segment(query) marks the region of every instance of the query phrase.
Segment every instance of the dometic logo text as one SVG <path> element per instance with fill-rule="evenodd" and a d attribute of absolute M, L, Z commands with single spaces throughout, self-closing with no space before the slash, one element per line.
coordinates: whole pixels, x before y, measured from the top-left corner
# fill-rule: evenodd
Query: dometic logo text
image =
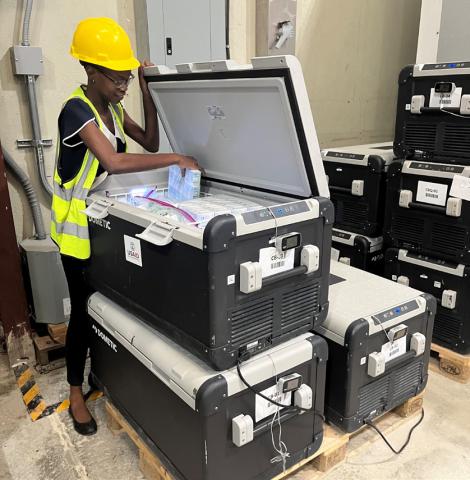
<path fill-rule="evenodd" d="M 106 229 L 111 230 L 110 221 L 102 219 L 95 218 L 89 217 L 89 221 Z"/>
<path fill-rule="evenodd" d="M 93 324 L 92 327 L 93 330 L 96 334 L 99 337 L 113 350 L 117 353 L 117 347 L 115 343 L 104 333 L 98 328 Z"/>

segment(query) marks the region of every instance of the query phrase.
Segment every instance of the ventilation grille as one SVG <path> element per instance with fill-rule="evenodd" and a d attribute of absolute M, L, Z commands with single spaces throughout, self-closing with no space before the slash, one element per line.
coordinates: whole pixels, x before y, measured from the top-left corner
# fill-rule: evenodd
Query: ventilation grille
<path fill-rule="evenodd" d="M 336 223 L 350 224 L 355 225 L 361 225 L 368 222 L 369 212 L 368 204 L 358 202 L 343 198 L 334 197 L 332 193 L 332 198 L 335 209 Z"/>
<path fill-rule="evenodd" d="M 462 252 L 465 248 L 467 233 L 466 229 L 463 227 L 441 224 L 433 224 L 431 244 L 432 249 L 447 254 L 457 254 Z"/>
<path fill-rule="evenodd" d="M 424 219 L 412 218 L 400 215 L 396 215 L 392 220 L 391 234 L 393 239 L 414 244 L 422 245 L 422 239 L 424 228 Z"/>
<path fill-rule="evenodd" d="M 382 411 L 387 403 L 389 392 L 389 376 L 387 376 L 362 387 L 359 392 L 359 409 L 358 413 L 359 417 L 366 417 L 374 410 Z"/>
<path fill-rule="evenodd" d="M 319 301 L 319 283 L 316 283 L 302 287 L 290 292 L 286 293 L 282 296 L 281 325 L 282 334 L 309 324 L 313 325 L 313 315 L 317 313 Z"/>
<path fill-rule="evenodd" d="M 401 403 L 415 394 L 418 387 L 422 382 L 423 360 L 418 361 L 414 361 L 396 370 L 393 370 L 383 378 L 382 378 L 362 387 L 359 392 L 359 418 L 364 418 L 374 411 L 380 412 L 386 409 L 392 408 Z"/>
<path fill-rule="evenodd" d="M 231 343 L 235 346 L 245 345 L 253 341 L 270 336 L 272 334 L 273 322 L 273 298 L 268 298 L 251 304 L 238 309 L 233 312 L 231 317 L 232 321 Z"/>
<path fill-rule="evenodd" d="M 414 122 L 405 122 L 404 137 L 404 142 L 407 149 L 420 150 L 434 152 L 435 150 L 437 128 L 436 124 L 430 124 Z"/>
<path fill-rule="evenodd" d="M 468 158 L 470 155 L 470 126 L 446 124 L 444 128 L 443 149 L 443 154 Z"/>
<path fill-rule="evenodd" d="M 449 343 L 453 344 L 460 343 L 461 339 L 461 323 L 460 319 L 450 314 L 443 312 L 444 308 L 440 307 L 436 315 L 435 320 L 433 334 L 433 338 Z"/>
<path fill-rule="evenodd" d="M 400 403 L 404 401 L 415 394 L 417 388 L 422 381 L 423 362 L 419 361 L 405 366 L 395 372 L 392 391 L 394 404 Z"/>

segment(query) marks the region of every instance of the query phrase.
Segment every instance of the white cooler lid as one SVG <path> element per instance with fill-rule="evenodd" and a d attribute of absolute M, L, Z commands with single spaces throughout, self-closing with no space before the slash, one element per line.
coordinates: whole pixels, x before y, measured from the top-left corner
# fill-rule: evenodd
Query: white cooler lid
<path fill-rule="evenodd" d="M 308 97 L 299 60 L 292 56 L 252 58 L 252 65 L 238 66 L 229 61 L 177 65 L 177 72 L 160 67 L 147 67 L 145 73 L 151 94 L 173 150 L 176 152 L 194 156 L 205 170 L 207 178 L 239 185 L 306 198 L 319 195 L 329 198 L 329 192 L 321 159 L 321 155 Z"/>
<path fill-rule="evenodd" d="M 394 160 L 393 142 L 389 142 L 386 142 L 348 146 L 344 147 L 333 147 L 322 150 L 322 157 L 324 161 L 336 162 L 340 162 L 367 166 L 369 156 L 378 156 L 382 158 L 387 166 Z"/>
<path fill-rule="evenodd" d="M 422 292 L 406 286 L 336 261 L 332 260 L 330 272 L 331 276 L 329 290 L 329 307 L 326 321 L 315 330 L 319 333 L 333 339 L 343 339 L 350 324 L 359 319 L 367 319 L 397 306 L 416 300 L 419 308 L 426 302 L 421 298 Z M 402 323 L 407 316 L 403 315 L 392 318 L 387 322 L 383 322 L 383 326 L 388 329 L 395 324 Z M 382 327 L 373 325 L 370 329 L 369 334 L 380 331 Z M 417 308 L 413 314 L 420 313 Z"/>

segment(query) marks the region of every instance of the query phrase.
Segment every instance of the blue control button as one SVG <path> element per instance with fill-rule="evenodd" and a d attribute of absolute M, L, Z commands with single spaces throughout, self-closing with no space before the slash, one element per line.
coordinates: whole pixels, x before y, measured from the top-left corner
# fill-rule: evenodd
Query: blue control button
<path fill-rule="evenodd" d="M 398 306 L 398 308 L 395 308 L 395 313 L 398 314 L 402 311 L 401 310 Z"/>

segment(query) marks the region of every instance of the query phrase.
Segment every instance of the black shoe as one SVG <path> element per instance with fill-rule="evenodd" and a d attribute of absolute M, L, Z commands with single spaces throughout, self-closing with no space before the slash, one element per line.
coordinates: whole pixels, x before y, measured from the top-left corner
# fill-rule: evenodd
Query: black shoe
<path fill-rule="evenodd" d="M 69 414 L 72 418 L 73 424 L 75 431 L 81 435 L 86 436 L 92 435 L 96 434 L 97 430 L 97 426 L 96 422 L 92 416 L 90 421 L 82 423 L 78 422 L 73 415 L 71 408 L 69 406 Z"/>

